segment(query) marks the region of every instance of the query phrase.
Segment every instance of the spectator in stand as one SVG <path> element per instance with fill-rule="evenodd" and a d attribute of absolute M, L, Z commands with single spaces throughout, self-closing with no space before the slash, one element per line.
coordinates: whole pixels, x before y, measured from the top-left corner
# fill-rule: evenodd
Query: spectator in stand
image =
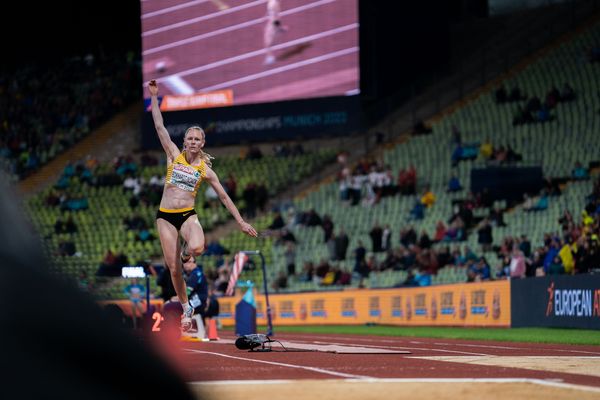
<path fill-rule="evenodd" d="M 286 289 L 288 286 L 288 278 L 284 271 L 280 271 L 277 277 L 273 283 L 272 286 L 273 290 L 277 293 L 281 291 L 282 289 Z"/>
<path fill-rule="evenodd" d="M 383 233 L 383 229 L 379 226 L 380 225 L 376 222 L 370 231 L 369 234 L 372 244 L 372 251 L 376 253 L 382 252 L 383 250 L 382 243 Z"/>
<path fill-rule="evenodd" d="M 548 207 L 548 197 L 546 191 L 543 189 L 538 197 L 531 197 L 527 194 L 524 194 L 524 198 L 525 200 L 523 204 L 523 211 L 545 211 Z"/>
<path fill-rule="evenodd" d="M 422 230 L 421 235 L 419 238 L 418 243 L 419 248 L 423 249 L 427 249 L 431 248 L 432 244 L 432 242 L 426 230 Z"/>
<path fill-rule="evenodd" d="M 522 234 L 518 246 L 519 250 L 522 251 L 523 255 L 528 259 L 531 255 L 531 243 L 526 234 Z"/>
<path fill-rule="evenodd" d="M 412 268 L 407 271 L 408 272 L 406 277 L 405 280 L 394 285 L 394 287 L 398 288 L 399 287 L 415 287 L 420 285 L 416 279 L 415 270 Z"/>
<path fill-rule="evenodd" d="M 231 199 L 234 203 L 237 199 L 237 181 L 234 175 L 231 171 L 224 183 L 224 188 Z"/>
<path fill-rule="evenodd" d="M 508 100 L 508 94 L 505 88 L 501 85 L 496 89 L 495 94 L 495 100 L 497 104 L 501 104 L 507 102 Z"/>
<path fill-rule="evenodd" d="M 589 179 L 589 173 L 587 169 L 582 165 L 580 161 L 576 161 L 573 169 L 571 175 L 573 179 L 578 180 L 584 180 Z"/>
<path fill-rule="evenodd" d="M 346 286 L 351 284 L 352 276 L 346 269 L 338 268 L 339 272 L 339 274 L 335 283 L 338 285 Z"/>
<path fill-rule="evenodd" d="M 296 243 L 297 241 L 295 236 L 292 232 L 292 231 L 286 228 L 284 228 L 279 231 L 279 236 L 275 243 L 278 245 L 285 244 L 289 242 L 291 242 Z"/>
<path fill-rule="evenodd" d="M 244 213 L 246 218 L 250 219 L 255 217 L 257 208 L 256 184 L 252 182 L 247 184 L 242 193 L 242 197 L 245 203 Z"/>
<path fill-rule="evenodd" d="M 522 252 L 516 247 L 512 252 L 510 264 L 510 275 L 511 279 L 520 278 L 524 278 L 526 273 L 526 261 L 524 256 Z"/>
<path fill-rule="evenodd" d="M 359 204 L 362 196 L 362 186 L 365 179 L 365 175 L 358 175 L 354 174 L 350 177 L 350 181 L 348 187 L 348 196 L 350 200 L 350 205 L 353 206 Z"/>
<path fill-rule="evenodd" d="M 386 224 L 383 230 L 382 235 L 382 249 L 383 251 L 387 251 L 391 249 L 391 248 L 392 239 L 391 241 L 392 233 L 390 226 L 388 225 L 390 224 Z"/>
<path fill-rule="evenodd" d="M 105 254 L 103 260 L 98 269 L 96 273 L 97 276 L 117 277 L 121 276 L 121 268 L 129 264 L 127 257 L 123 254 L 115 254 L 109 249 Z"/>
<path fill-rule="evenodd" d="M 431 286 L 431 274 L 423 269 L 419 269 L 415 275 L 414 279 L 417 284 L 416 286 L 421 286 L 419 287 L 427 286 Z"/>
<path fill-rule="evenodd" d="M 413 250 L 414 250 L 414 245 L 409 245 L 411 246 L 401 248 L 400 262 L 399 269 L 406 270 L 415 267 L 417 263 L 416 254 Z"/>
<path fill-rule="evenodd" d="M 543 251 L 542 253 L 543 248 L 539 248 L 534 251 L 530 261 L 526 263 L 526 276 L 528 277 L 543 276 L 544 272 L 543 265 L 543 260 L 544 256 Z"/>
<path fill-rule="evenodd" d="M 485 257 L 480 257 L 477 261 L 472 263 L 467 270 L 468 278 L 476 282 L 487 281 L 491 279 L 491 272 L 489 264 Z"/>
<path fill-rule="evenodd" d="M 482 252 L 488 252 L 492 250 L 493 237 L 492 232 L 492 227 L 487 217 L 483 219 L 477 227 L 478 238 L 478 242 L 481 246 Z"/>
<path fill-rule="evenodd" d="M 257 160 L 262 158 L 263 156 L 261 149 L 258 146 L 254 145 L 249 145 L 246 152 L 245 157 L 246 160 Z"/>
<path fill-rule="evenodd" d="M 513 123 L 512 121 L 513 126 L 516 126 L 524 124 L 532 123 L 534 120 L 533 116 L 531 111 L 519 105 L 515 111 L 515 112 L 513 116 Z"/>
<path fill-rule="evenodd" d="M 523 158 L 522 154 L 518 153 L 514 150 L 510 144 L 508 144 L 506 150 L 506 162 L 511 163 L 513 163 L 518 162 L 523 160 Z"/>
<path fill-rule="evenodd" d="M 268 190 L 264 182 L 260 182 L 256 187 L 256 203 L 258 208 L 261 212 L 265 212 L 267 206 L 269 194 L 268 195 Z"/>
<path fill-rule="evenodd" d="M 62 240 L 59 242 L 58 249 L 58 255 L 64 257 L 69 256 L 69 257 L 73 256 L 77 254 L 75 243 L 71 240 Z"/>
<path fill-rule="evenodd" d="M 420 135 L 429 134 L 433 132 L 433 129 L 429 126 L 426 125 L 422 120 L 418 120 L 415 124 L 413 128 L 413 135 Z"/>
<path fill-rule="evenodd" d="M 452 193 L 460 191 L 464 190 L 463 189 L 463 188 L 458 177 L 456 173 L 452 173 L 448 183 L 447 193 Z"/>
<path fill-rule="evenodd" d="M 271 223 L 268 227 L 269 230 L 274 231 L 284 228 L 286 225 L 280 212 L 276 211 L 273 217 L 273 219 Z"/>
<path fill-rule="evenodd" d="M 366 262 L 366 250 L 361 240 L 359 240 L 357 246 L 354 251 L 354 266 L 353 271 L 356 276 L 359 277 L 362 283 L 363 279 L 368 277 L 370 271 L 368 270 Z"/>
<path fill-rule="evenodd" d="M 526 97 L 522 93 L 520 89 L 516 84 L 511 90 L 508 99 L 510 102 L 514 102 L 524 100 Z"/>
<path fill-rule="evenodd" d="M 438 220 L 436 224 L 436 229 L 434 237 L 434 242 L 441 242 L 445 237 L 447 230 L 447 229 L 443 221 L 439 220 Z"/>
<path fill-rule="evenodd" d="M 461 133 L 458 127 L 454 124 L 453 123 L 451 130 L 451 139 L 450 144 L 455 146 L 462 143 L 462 138 Z"/>
<path fill-rule="evenodd" d="M 316 278 L 318 282 L 319 284 L 331 269 L 331 265 L 329 263 L 326 259 L 321 259 L 320 263 L 315 267 L 314 274 L 314 278 Z"/>
<path fill-rule="evenodd" d="M 497 161 L 498 164 L 504 164 L 507 160 L 508 152 L 505 146 L 501 145 L 494 149 L 493 159 Z"/>
<path fill-rule="evenodd" d="M 408 247 L 413 244 L 416 244 L 418 239 L 417 238 L 417 234 L 413 226 L 411 225 L 410 225 L 406 228 L 401 229 L 400 234 L 400 242 L 404 247 Z"/>
<path fill-rule="evenodd" d="M 572 215 L 569 210 L 565 208 L 562 215 L 558 220 L 558 222 L 561 226 L 563 231 L 567 231 L 568 230 L 573 226 L 574 222 L 573 216 Z"/>
<path fill-rule="evenodd" d="M 545 252 L 543 264 L 543 268 L 546 275 L 549 273 L 550 265 L 553 261 L 556 256 L 557 258 L 560 249 L 560 245 L 557 239 L 553 238 L 550 239 L 550 243 L 545 250 Z"/>
<path fill-rule="evenodd" d="M 499 207 L 494 207 L 490 212 L 488 218 L 493 227 L 502 227 L 506 226 L 503 215 L 504 215 L 503 210 Z"/>
<path fill-rule="evenodd" d="M 294 243 L 289 242 L 286 244 L 286 248 L 284 252 L 284 256 L 286 265 L 287 277 L 295 276 L 296 272 L 296 266 L 295 268 L 296 258 L 296 252 Z"/>
<path fill-rule="evenodd" d="M 410 211 L 409 216 L 407 219 L 408 221 L 413 220 L 420 220 L 424 219 L 425 207 L 423 203 L 420 199 L 416 199 L 413 207 Z"/>
<path fill-rule="evenodd" d="M 574 243 L 565 242 L 562 247 L 559 251 L 558 255 L 561 261 L 561 263 L 564 269 L 564 273 L 570 275 L 574 274 L 575 260 L 574 262 L 573 249 Z M 571 238 L 568 239 L 572 240 Z"/>
<path fill-rule="evenodd" d="M 459 163 L 463 158 L 463 144 L 461 143 L 457 143 L 451 155 L 451 163 L 452 167 L 457 167 Z"/>
<path fill-rule="evenodd" d="M 555 108 L 559 101 L 560 101 L 561 95 L 558 89 L 554 86 L 553 86 L 546 95 L 545 103 L 544 103 L 547 108 L 550 109 Z"/>
<path fill-rule="evenodd" d="M 325 286 L 330 286 L 336 284 L 337 280 L 339 277 L 341 273 L 340 269 L 336 266 L 332 266 L 330 270 L 326 273 L 322 280 L 321 279 L 320 285 Z"/>
<path fill-rule="evenodd" d="M 552 260 L 548 267 L 547 275 L 561 275 L 565 273 L 565 270 L 563 265 L 559 256 L 555 256 Z"/>
<path fill-rule="evenodd" d="M 340 228 L 339 232 L 335 237 L 335 248 L 336 260 L 341 261 L 346 259 L 347 250 L 349 245 L 349 239 L 347 235 L 344 230 Z"/>
<path fill-rule="evenodd" d="M 334 225 L 333 221 L 329 215 L 324 215 L 322 221 L 321 226 L 323 230 L 324 236 L 324 243 L 328 243 L 332 237 L 334 229 Z"/>
<path fill-rule="evenodd" d="M 416 173 L 416 169 L 414 165 L 410 165 L 406 170 L 401 169 L 399 172 L 398 181 L 398 186 L 399 190 L 402 195 L 411 195 L 416 193 L 416 182 L 417 178 Z"/>
<path fill-rule="evenodd" d="M 400 258 L 397 253 L 397 252 L 392 249 L 388 249 L 386 252 L 386 257 L 382 262 L 381 266 L 381 270 L 391 269 L 395 270 L 400 269 Z"/>
<path fill-rule="evenodd" d="M 560 101 L 563 102 L 567 102 L 574 101 L 576 97 L 576 95 L 574 89 L 567 83 L 565 83 L 563 87 L 562 91 L 560 94 Z"/>
<path fill-rule="evenodd" d="M 489 138 L 485 138 L 487 139 L 481 143 L 479 149 L 479 154 L 480 158 L 484 161 L 487 161 L 491 159 L 494 153 L 494 147 Z"/>
<path fill-rule="evenodd" d="M 311 208 L 306 214 L 304 218 L 304 225 L 308 227 L 322 226 L 322 220 L 314 208 Z"/>
<path fill-rule="evenodd" d="M 373 253 L 368 253 L 367 257 L 366 258 L 366 270 L 369 271 L 369 275 L 372 272 L 378 272 L 380 271 L 380 267 Z"/>
<path fill-rule="evenodd" d="M 506 255 L 500 260 L 500 264 L 498 272 L 496 274 L 496 278 L 501 279 L 506 279 L 510 277 L 510 265 L 511 257 L 507 255 Z"/>
<path fill-rule="evenodd" d="M 550 108 L 545 104 L 544 104 L 540 106 L 540 107 L 536 112 L 536 121 L 542 123 L 547 122 L 553 119 L 553 118 L 550 113 Z"/>
<path fill-rule="evenodd" d="M 559 180 L 550 178 L 548 177 L 544 177 L 544 187 L 549 195 L 550 196 L 558 196 L 562 194 L 562 192 L 560 186 Z"/>
<path fill-rule="evenodd" d="M 302 272 L 298 278 L 299 282 L 311 282 L 313 281 L 314 269 L 315 269 L 314 264 L 310 261 L 305 261 L 304 263 Z"/>
<path fill-rule="evenodd" d="M 439 268 L 442 268 L 451 264 L 452 263 L 452 259 L 449 247 L 447 246 L 440 246 L 441 247 L 438 247 L 435 256 L 436 254 L 437 260 L 437 264 Z"/>
<path fill-rule="evenodd" d="M 55 232 L 58 234 L 63 233 L 72 234 L 77 232 L 78 230 L 77 226 L 73 220 L 73 218 L 70 214 L 67 218 L 67 220 L 63 222 L 60 218 L 57 221 L 55 225 Z"/>
<path fill-rule="evenodd" d="M 452 265 L 456 267 L 462 267 L 466 264 L 467 260 L 465 256 L 463 255 L 459 246 L 455 246 L 450 254 L 450 260 Z"/>
<path fill-rule="evenodd" d="M 436 197 L 428 185 L 424 190 L 423 194 L 420 199 L 421 203 L 426 207 L 429 208 L 435 203 L 436 199 Z"/>
<path fill-rule="evenodd" d="M 230 251 L 221 244 L 218 239 L 210 239 L 206 238 L 208 243 L 204 252 L 203 253 L 204 256 L 221 256 L 225 255 L 230 254 Z"/>

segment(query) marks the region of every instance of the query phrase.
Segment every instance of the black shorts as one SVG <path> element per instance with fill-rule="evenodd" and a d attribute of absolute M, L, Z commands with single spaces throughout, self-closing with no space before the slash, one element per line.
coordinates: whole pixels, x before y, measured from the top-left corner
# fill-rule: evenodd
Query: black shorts
<path fill-rule="evenodd" d="M 181 227 L 186 220 L 193 215 L 197 215 L 194 208 L 189 209 L 171 210 L 161 209 L 157 210 L 156 219 L 160 218 L 165 220 L 175 227 L 179 231 Z"/>

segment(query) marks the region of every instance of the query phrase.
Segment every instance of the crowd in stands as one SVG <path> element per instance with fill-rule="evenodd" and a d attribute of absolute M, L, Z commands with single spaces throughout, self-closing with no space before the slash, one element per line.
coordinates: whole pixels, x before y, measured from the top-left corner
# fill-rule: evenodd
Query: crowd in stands
<path fill-rule="evenodd" d="M 417 179 L 417 175 L 416 168 L 411 165 L 405 170 L 400 170 L 396 179 L 389 165 L 383 165 L 374 161 L 362 159 L 358 163 L 353 169 L 344 164 L 338 174 L 339 192 L 339 196 L 341 201 L 353 206 L 360 204 L 368 206 L 378 204 L 382 197 L 393 196 L 397 194 L 408 195 L 414 195 L 416 191 Z"/>
<path fill-rule="evenodd" d="M 513 164 L 523 160 L 523 156 L 512 148 L 511 144 L 505 145 L 494 145 L 489 138 L 482 141 L 476 141 L 467 143 L 462 141 L 460 131 L 455 124 L 452 129 L 452 137 L 451 142 L 454 146 L 451 156 L 451 163 L 452 167 L 456 167 L 461 161 L 467 161 L 479 160 L 488 165 L 500 165 Z"/>
<path fill-rule="evenodd" d="M 442 268 L 452 268 L 462 272 L 466 282 L 521 278 L 544 275 L 585 273 L 600 268 L 600 179 L 595 180 L 582 215 L 573 216 L 567 209 L 557 222 L 557 232 L 547 232 L 542 243 L 532 243 L 526 233 L 499 238 L 495 228 L 506 226 L 503 215 L 507 210 L 494 206 L 488 192 L 473 193 L 464 188 L 457 173 L 451 173 L 446 192 L 464 192 L 464 198 L 453 201 L 452 214 L 437 222 L 434 233 L 419 229 L 419 223 L 438 201 L 434 188 L 424 184 L 418 185 L 418 164 L 396 171 L 381 162 L 363 159 L 351 167 L 345 162 L 346 156 L 340 152 L 339 199 L 343 205 L 374 207 L 386 196 L 414 196 L 414 205 L 401 226 L 375 223 L 367 233 L 371 243 L 355 240 L 328 215 L 321 215 L 317 209 L 297 210 L 290 208 L 276 212 L 266 234 L 275 237 L 274 243 L 282 249 L 284 264 L 271 286 L 276 292 L 291 288 L 291 280 L 316 283 L 323 288 L 353 284 L 363 288 L 369 276 L 388 270 L 406 272 L 406 279 L 396 283 L 397 287 L 428 286 Z M 0 91 L 4 94 L 0 130 L 0 155 L 7 159 L 10 171 L 22 178 L 77 141 L 129 102 L 139 89 L 137 78 L 134 74 L 136 59 L 118 63 L 86 57 L 71 60 L 70 64 L 41 72 L 29 67 L 11 77 L 0 77 Z M 53 190 L 46 199 L 46 205 L 66 211 L 83 211 L 90 207 L 84 192 L 72 189 L 80 184 L 92 186 L 122 186 L 124 194 L 129 197 L 132 214 L 122 220 L 125 230 L 135 231 L 138 241 L 155 240 L 148 229 L 151 223 L 136 212 L 138 205 L 158 206 L 165 178 L 157 175 L 145 180 L 140 174 L 140 166 L 158 165 L 158 159 L 143 154 L 139 162 L 128 156 L 118 156 L 107 166 L 92 158 L 68 164 Z M 509 92 L 501 85 L 493 95 L 497 104 L 517 104 L 512 126 L 556 120 L 552 112 L 562 103 L 578 100 L 575 90 L 566 82 L 560 90 L 553 85 L 542 99 L 535 95 L 528 97 L 515 85 Z M 457 167 L 464 160 L 481 160 L 490 166 L 522 162 L 523 156 L 509 145 L 500 144 L 489 138 L 468 142 L 463 141 L 460 129 L 454 124 L 451 134 L 452 151 L 449 155 L 451 167 Z M 223 186 L 233 200 L 241 196 L 244 217 L 250 219 L 266 209 L 269 193 L 264 182 L 250 181 L 240 191 L 235 175 L 229 174 Z M 231 253 L 216 240 L 211 240 L 204 255 L 216 258 L 216 268 L 205 271 L 207 278 L 217 294 L 223 294 L 228 284 L 232 260 Z M 298 226 L 322 230 L 328 255 L 320 259 L 299 261 L 295 231 Z M 546 178 L 545 187 L 539 193 L 525 193 L 519 211 L 541 213 L 548 209 L 552 197 L 562 193 L 556 180 Z M 129 262 L 125 254 L 114 254 L 108 249 L 99 267 L 98 275 L 114 275 Z M 272 153 L 277 157 L 291 157 L 304 154 L 301 143 L 275 145 Z M 58 218 L 54 227 L 55 235 L 74 234 L 78 229 L 71 218 Z M 575 180 L 590 180 L 590 170 L 577 161 L 569 178 Z M 251 145 L 242 151 L 241 159 L 258 160 L 265 157 L 259 146 Z M 63 239 L 57 251 L 60 256 L 73 256 L 78 252 L 72 240 Z M 217 207 L 219 203 L 211 187 L 204 192 L 204 207 Z M 418 121 L 413 127 L 413 135 L 431 134 L 434 130 L 423 121 Z M 167 297 L 169 273 L 162 273 L 159 281 Z M 600 54 L 595 47 L 588 52 L 589 62 L 599 62 Z M 470 235 L 476 235 L 478 249 L 466 244 Z M 490 265 L 491 254 L 500 261 L 500 265 Z M 244 268 L 253 271 L 256 267 L 251 260 Z M 473 212 L 485 210 L 485 216 L 475 217 Z M 383 134 L 378 133 L 377 142 L 382 143 Z"/>
<path fill-rule="evenodd" d="M 526 101 L 525 105 L 518 106 L 513 117 L 513 126 L 538 122 L 543 123 L 556 119 L 556 116 L 551 115 L 551 111 L 556 108 L 558 104 L 573 101 L 576 99 L 575 91 L 569 83 L 565 83 L 561 91 L 553 85 L 546 94 L 544 102 L 542 102 L 538 96 L 534 95 L 529 98 L 522 94 L 521 90 L 517 87 L 512 87 L 510 95 L 502 85 L 494 93 L 496 103 L 499 104 Z"/>
<path fill-rule="evenodd" d="M 16 179 L 22 179 L 80 140 L 111 117 L 139 98 L 140 87 L 139 62 L 132 53 L 122 54 L 88 55 L 66 59 L 61 62 L 48 65 L 34 64 L 22 67 L 14 71 L 5 71 L 0 77 L 0 156 L 6 170 Z"/>
<path fill-rule="evenodd" d="M 464 199 L 454 200 L 453 215 L 446 221 L 438 221 L 435 232 L 418 231 L 408 220 L 405 226 L 395 227 L 376 223 L 369 232 L 370 247 L 359 241 L 355 248 L 349 249 L 349 238 L 342 228 L 334 232 L 334 223 L 328 215 L 321 217 L 314 208 L 305 212 L 291 210 L 285 219 L 280 212 L 276 212 L 269 229 L 278 236 L 280 245 L 286 245 L 286 271 L 282 271 L 274 288 L 279 289 L 289 287 L 287 279 L 294 276 L 299 282 L 315 282 L 322 287 L 333 285 L 347 285 L 355 281 L 360 288 L 370 274 L 388 270 L 407 271 L 407 278 L 394 286 L 401 287 L 428 285 L 441 268 L 453 268 L 464 271 L 465 282 L 470 282 L 510 278 L 514 279 L 544 275 L 585 273 L 600 268 L 600 179 L 595 179 L 593 192 L 586 197 L 586 207 L 579 220 L 573 217 L 567 210 L 557 222 L 562 229 L 557 232 L 547 233 L 542 244 L 533 244 L 526 234 L 504 237 L 500 242 L 494 241 L 493 228 L 506 226 L 503 215 L 505 210 L 493 205 L 486 190 L 477 194 L 469 192 Z M 329 251 L 329 258 L 316 261 L 305 261 L 302 270 L 296 273 L 294 247 L 296 240 L 293 231 L 296 225 L 323 229 L 323 237 Z M 547 210 L 549 193 L 543 188 L 539 196 L 530 197 L 526 193 L 522 208 L 525 212 Z M 435 197 L 426 189 L 418 202 L 424 207 L 431 206 L 435 201 Z M 465 243 L 469 233 L 477 234 L 478 249 L 474 249 Z M 472 212 L 477 209 L 488 209 L 487 217 L 475 218 Z M 500 265 L 490 265 L 485 255 L 493 253 L 499 261 Z M 576 175 L 589 176 L 587 169 L 585 174 L 573 174 L 573 179 L 578 179 Z M 347 259 L 351 262 L 344 264 L 337 263 Z M 345 269 L 339 265 L 352 266 Z M 375 256 L 384 253 L 384 258 Z"/>

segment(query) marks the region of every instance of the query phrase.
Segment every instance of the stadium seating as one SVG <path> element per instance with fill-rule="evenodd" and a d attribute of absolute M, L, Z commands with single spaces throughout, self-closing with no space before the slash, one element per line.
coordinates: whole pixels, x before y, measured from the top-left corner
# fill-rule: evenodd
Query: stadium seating
<path fill-rule="evenodd" d="M 451 113 L 431 121 L 433 133 L 415 136 L 403 143 L 381 149 L 381 164 L 388 165 L 394 173 L 411 165 L 417 169 L 417 195 L 399 195 L 384 197 L 377 204 L 349 206 L 341 202 L 338 183 L 330 177 L 315 189 L 294 199 L 293 208 L 296 212 L 315 209 L 319 215 L 330 215 L 337 231 L 341 227 L 349 234 L 350 242 L 345 260 L 330 263 L 351 272 L 354 264 L 352 252 L 361 241 L 369 250 L 371 242 L 368 234 L 375 223 L 392 226 L 392 246 L 397 247 L 400 228 L 413 225 L 418 234 L 424 230 L 432 237 L 437 221 L 447 221 L 453 211 L 453 202 L 466 198 L 466 191 L 446 193 L 447 183 L 452 173 L 456 174 L 465 188 L 470 188 L 470 174 L 473 167 L 485 165 L 481 160 L 461 161 L 451 169 L 451 157 L 454 147 L 451 141 L 452 126 L 458 126 L 464 143 L 478 143 L 488 138 L 494 146 L 509 145 L 524 157 L 519 165 L 541 165 L 546 177 L 569 178 L 576 161 L 588 166 L 599 159 L 600 99 L 600 76 L 597 65 L 585 61 L 585 50 L 600 42 L 600 23 L 545 53 L 522 70 L 510 75 L 502 84 L 508 88 L 518 85 L 527 96 L 537 95 L 543 100 L 550 88 L 568 83 L 575 89 L 577 100 L 559 104 L 552 111 L 553 121 L 513 126 L 513 115 L 517 107 L 526 102 L 496 104 L 492 88 Z M 97 280 L 94 275 L 107 249 L 124 253 L 131 262 L 159 257 L 161 252 L 153 222 L 156 207 L 141 204 L 136 210 L 150 225 L 155 239 L 144 242 L 136 240 L 135 233 L 124 229 L 122 220 L 132 212 L 121 186 L 94 187 L 76 184 L 68 189 L 72 196 L 83 195 L 89 199 L 88 210 L 65 212 L 64 217 L 72 216 L 80 230 L 75 234 L 54 234 L 53 225 L 62 212 L 43 203 L 51 188 L 38 195 L 26 204 L 34 222 L 44 237 L 47 252 L 53 260 L 55 269 L 77 280 L 83 270 L 96 289 L 95 294 L 103 298 L 124 298 L 123 281 L 106 282 Z M 225 157 L 215 160 L 215 169 L 222 179 L 232 172 L 238 180 L 238 197 L 248 182 L 268 182 L 269 194 L 273 195 L 297 183 L 335 158 L 335 150 L 324 149 L 296 157 L 265 157 L 252 161 Z M 577 216 L 584 207 L 584 197 L 592 191 L 592 181 L 568 181 L 560 196 L 551 197 L 547 211 L 533 213 L 525 212 L 520 205 L 505 211 L 506 226 L 493 228 L 494 245 L 499 246 L 504 237 L 526 234 L 535 246 L 541 243 L 544 233 L 559 231 L 558 218 L 565 208 Z M 254 240 L 235 232 L 218 239 L 223 246 L 233 252 L 245 249 L 260 250 L 266 257 L 268 279 L 271 283 L 286 268 L 284 249 L 271 235 Z M 296 248 L 296 272 L 307 261 L 317 262 L 330 257 L 321 228 L 295 225 L 292 230 L 298 240 Z M 371 274 L 362 284 L 367 287 L 392 287 L 406 280 L 407 271 L 387 270 Z M 199 194 L 196 209 L 206 231 L 227 220 L 228 212 L 222 206 L 215 211 L 205 207 L 204 195 Z M 436 194 L 436 203 L 427 209 L 422 220 L 407 220 L 416 198 L 426 185 Z M 463 267 L 445 266 L 432 278 L 432 284 L 464 282 L 467 276 Z M 285 291 L 340 290 L 348 286 L 322 286 L 317 282 L 303 282 L 291 276 Z M 466 241 L 447 243 L 451 247 L 468 247 L 481 254 L 476 234 L 470 233 Z M 63 240 L 73 240 L 77 252 L 75 256 L 59 256 L 57 250 Z M 139 175 L 145 179 L 164 174 L 164 164 L 140 169 Z M 251 279 L 262 292 L 262 271 L 258 268 L 243 274 L 240 279 Z M 271 222 L 272 214 L 251 221 L 260 232 L 264 231 Z M 501 266 L 495 252 L 485 252 L 494 276 Z M 207 256 L 201 259 L 207 271 L 214 269 L 218 261 L 217 257 Z M 475 209 L 475 217 L 486 216 L 487 210 Z M 359 281 L 354 277 L 349 287 L 358 287 Z M 376 253 L 376 261 L 382 261 L 386 254 Z M 506 202 L 496 201 L 495 206 L 506 208 Z M 237 200 L 238 209 L 244 207 L 244 200 Z"/>
<path fill-rule="evenodd" d="M 75 144 L 115 114 L 122 111 L 139 97 L 139 70 L 137 62 L 131 54 L 118 53 L 98 55 L 88 54 L 84 56 L 72 57 L 45 65 L 34 64 L 22 67 L 15 71 L 5 70 L 0 78 L 3 95 L 0 101 L 0 119 L 11 122 L 0 126 L 0 168 L 8 172 L 13 180 L 21 180 L 30 175 Z"/>
<path fill-rule="evenodd" d="M 453 146 L 450 133 L 454 124 L 460 129 L 464 143 L 478 143 L 488 138 L 495 146 L 509 145 L 524 157 L 520 165 L 541 165 L 546 177 L 569 178 L 576 161 L 588 166 L 600 158 L 600 142 L 597 137 L 600 126 L 600 75 L 597 64 L 586 62 L 586 51 L 600 42 L 600 23 L 554 48 L 502 83 L 507 89 L 517 85 L 527 97 L 537 95 L 543 101 L 551 87 L 555 86 L 560 90 L 566 82 L 574 88 L 577 96 L 575 101 L 558 104 L 551 112 L 555 119 L 550 122 L 513 126 L 513 115 L 518 105 L 526 102 L 496 104 L 492 90 L 481 93 L 475 100 L 432 123 L 433 134 L 416 136 L 383 152 L 383 164 L 389 165 L 394 172 L 412 165 L 416 165 L 419 187 L 429 184 L 437 198 L 436 204 L 426 211 L 424 220 L 411 222 L 419 234 L 423 229 L 432 237 L 437 220 L 446 221 L 452 214 L 452 201 L 464 198 L 466 192 L 446 193 L 447 184 L 452 172 L 456 173 L 463 187 L 470 188 L 470 172 L 473 167 L 485 165 L 479 160 L 461 162 L 451 170 L 450 162 Z M 343 227 L 350 234 L 349 259 L 359 240 L 370 249 L 369 232 L 374 223 L 391 224 L 393 245 L 397 246 L 399 229 L 409 223 L 406 219 L 415 200 L 414 196 L 397 196 L 383 198 L 379 204 L 372 206 L 343 206 L 339 199 L 338 183 L 326 183 L 305 197 L 296 199 L 294 205 L 297 210 L 316 209 L 320 215 L 329 214 L 337 227 Z M 571 182 L 564 188 L 561 196 L 551 198 L 548 209 L 544 212 L 528 213 L 517 207 L 505 214 L 506 227 L 495 227 L 493 231 L 494 245 L 499 245 L 504 237 L 527 234 L 534 245 L 539 245 L 545 233 L 559 231 L 558 218 L 565 208 L 578 216 L 585 205 L 584 197 L 592 191 L 592 181 Z M 328 255 L 321 228 L 296 227 L 294 231 L 299 243 L 297 249 L 297 266 L 307 259 L 316 262 Z M 371 287 L 391 286 L 405 279 L 405 271 L 385 271 L 380 273 L 372 273 L 367 283 Z M 464 268 L 448 267 L 440 269 L 433 279 L 434 284 L 465 282 L 466 276 Z M 275 247 L 273 251 L 274 264 L 270 273 L 271 280 L 285 268 L 283 250 Z M 318 284 L 298 282 L 291 278 L 287 291 L 322 290 Z M 484 254 L 491 265 L 493 277 L 500 267 L 500 261 L 492 251 Z M 466 242 L 459 243 L 460 247 L 468 246 L 480 253 L 476 234 L 471 234 Z M 495 205 L 505 209 L 506 204 L 500 200 Z M 342 265 L 352 269 L 348 258 Z M 380 260 L 384 254 L 376 254 Z"/>
<path fill-rule="evenodd" d="M 132 209 L 129 203 L 130 193 L 126 193 L 121 184 L 109 186 L 94 186 L 82 183 L 76 179 L 71 179 L 69 187 L 63 191 L 73 198 L 82 196 L 88 199 L 89 206 L 86 210 L 62 211 L 59 206 L 49 207 L 45 202 L 46 197 L 56 189 L 51 186 L 30 199 L 26 205 L 27 211 L 44 239 L 45 248 L 56 270 L 75 280 L 84 272 L 95 289 L 94 294 L 104 298 L 122 298 L 126 295 L 122 290 L 126 283 L 97 277 L 95 274 L 104 255 L 109 248 L 114 254 L 123 253 L 132 264 L 160 258 L 162 254 L 154 221 L 157 206 L 140 203 L 133 211 L 146 222 L 153 239 L 145 241 L 138 240 L 136 230 L 126 230 L 123 221 L 125 217 L 131 217 Z M 331 150 L 324 149 L 291 157 L 266 156 L 257 160 L 241 160 L 233 155 L 214 159 L 213 168 L 220 177 L 226 177 L 232 172 L 238 180 L 238 199 L 246 183 L 267 181 L 271 196 L 307 177 L 318 168 L 334 159 L 335 153 Z M 221 244 L 232 251 L 244 249 L 261 250 L 270 264 L 270 239 L 252 240 L 239 231 L 222 239 Z M 229 212 L 221 205 L 214 209 L 205 207 L 206 200 L 203 191 L 197 197 L 196 210 L 206 232 L 229 219 Z M 79 230 L 75 234 L 54 233 L 54 225 L 59 218 L 65 220 L 71 217 Z M 138 168 L 139 174 L 146 182 L 154 175 L 164 176 L 165 165 Z M 72 256 L 60 256 L 58 250 L 62 241 L 73 241 L 77 253 Z M 205 257 L 202 262 L 208 270 L 215 267 L 216 257 Z M 270 221 L 259 219 L 253 222 L 259 230 L 263 230 Z M 96 174 L 112 171 L 110 165 L 101 165 Z M 239 209 L 243 209 L 245 202 L 241 199 L 235 202 Z M 263 273 L 257 271 L 257 280 Z M 157 284 L 153 281 L 153 292 Z"/>

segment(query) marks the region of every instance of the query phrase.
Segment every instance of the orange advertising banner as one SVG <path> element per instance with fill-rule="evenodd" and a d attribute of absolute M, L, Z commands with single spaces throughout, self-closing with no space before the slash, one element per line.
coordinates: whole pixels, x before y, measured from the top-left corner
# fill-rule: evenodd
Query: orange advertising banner
<path fill-rule="evenodd" d="M 161 111 L 171 111 L 195 109 L 226 106 L 233 105 L 233 91 L 229 89 L 211 92 L 186 95 L 165 95 L 162 99 L 160 106 Z"/>
<path fill-rule="evenodd" d="M 509 327 L 511 322 L 510 281 L 495 281 L 490 282 L 443 285 L 413 288 L 396 288 L 372 290 L 361 289 L 331 292 L 321 292 L 269 295 L 273 325 L 313 325 L 322 324 L 349 325 L 370 323 L 388 325 L 419 326 L 470 326 Z M 225 326 L 235 326 L 235 305 L 242 299 L 241 296 L 220 298 L 220 319 Z M 255 294 L 258 324 L 266 324 L 265 303 L 263 295 Z"/>

